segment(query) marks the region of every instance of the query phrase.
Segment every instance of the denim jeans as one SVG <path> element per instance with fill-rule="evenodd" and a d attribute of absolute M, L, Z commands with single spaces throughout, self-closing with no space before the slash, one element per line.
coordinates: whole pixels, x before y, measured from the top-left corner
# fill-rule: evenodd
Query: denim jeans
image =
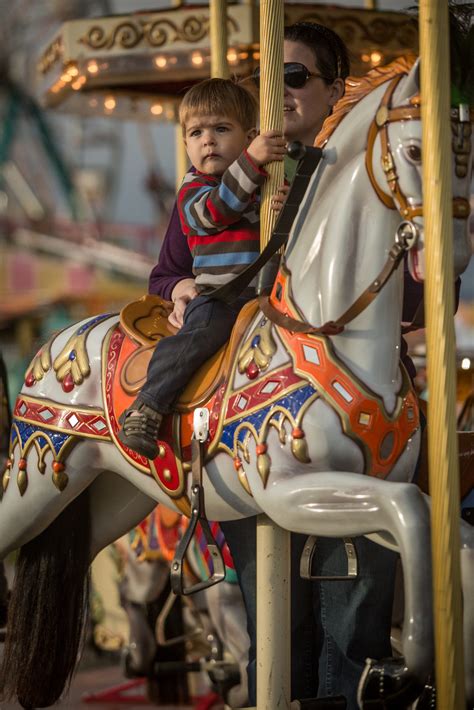
<path fill-rule="evenodd" d="M 148 367 L 146 382 L 139 395 L 140 399 L 152 408 L 164 415 L 173 412 L 174 403 L 197 369 L 223 346 L 229 337 L 240 310 L 250 298 L 242 297 L 230 305 L 201 294 L 188 303 L 184 316 L 184 324 L 176 335 L 167 337 L 159 341 L 154 351 Z"/>
<path fill-rule="evenodd" d="M 354 538 L 359 564 L 359 575 L 356 580 L 338 581 L 309 581 L 299 578 L 299 563 L 302 550 L 307 536 L 291 534 L 291 645 L 292 655 L 291 678 L 291 698 L 298 699 L 345 695 L 348 710 L 358 710 L 356 696 L 358 683 L 367 657 L 382 658 L 391 655 L 390 635 L 395 571 L 398 555 L 364 538 Z M 247 612 L 247 626 L 250 639 L 248 672 L 249 684 L 249 705 L 256 704 L 256 517 L 220 523 L 233 557 Z M 343 540 L 319 537 L 312 571 L 312 575 L 340 575 L 348 573 Z"/>

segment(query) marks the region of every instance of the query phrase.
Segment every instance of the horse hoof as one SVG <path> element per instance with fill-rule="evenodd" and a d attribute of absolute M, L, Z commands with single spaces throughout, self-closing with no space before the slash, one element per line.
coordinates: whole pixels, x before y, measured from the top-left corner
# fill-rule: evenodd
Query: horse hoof
<path fill-rule="evenodd" d="M 402 658 L 389 658 L 376 661 L 372 659 L 367 659 L 365 668 L 359 683 L 357 698 L 361 710 L 402 710 L 409 707 L 419 697 L 423 690 L 423 684 L 410 673 Z"/>

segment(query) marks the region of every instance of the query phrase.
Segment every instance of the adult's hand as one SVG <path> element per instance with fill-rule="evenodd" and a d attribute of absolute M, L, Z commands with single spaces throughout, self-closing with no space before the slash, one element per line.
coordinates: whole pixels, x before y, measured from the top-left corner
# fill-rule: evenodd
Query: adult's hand
<path fill-rule="evenodd" d="M 285 184 L 283 184 L 278 188 L 277 193 L 272 196 L 271 201 L 271 210 L 278 213 L 282 210 L 287 197 L 289 192 L 290 186 Z"/>
<path fill-rule="evenodd" d="M 174 327 L 181 328 L 183 324 L 184 311 L 188 303 L 195 298 L 198 294 L 195 284 L 195 280 L 191 278 L 185 278 L 177 283 L 172 292 L 172 299 L 174 306 L 173 310 L 168 318 L 169 321 Z"/>

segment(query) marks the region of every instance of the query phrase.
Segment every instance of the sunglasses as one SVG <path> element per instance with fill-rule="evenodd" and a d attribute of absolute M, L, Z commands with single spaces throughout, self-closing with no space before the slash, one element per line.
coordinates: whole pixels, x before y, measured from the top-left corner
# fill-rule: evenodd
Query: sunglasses
<path fill-rule="evenodd" d="M 304 87 L 307 82 L 311 77 L 320 78 L 328 81 L 328 78 L 318 73 L 312 73 L 304 64 L 296 62 L 284 63 L 284 84 L 289 88 L 298 89 Z M 261 70 L 258 66 L 254 71 L 253 78 L 257 86 L 259 88 Z"/>

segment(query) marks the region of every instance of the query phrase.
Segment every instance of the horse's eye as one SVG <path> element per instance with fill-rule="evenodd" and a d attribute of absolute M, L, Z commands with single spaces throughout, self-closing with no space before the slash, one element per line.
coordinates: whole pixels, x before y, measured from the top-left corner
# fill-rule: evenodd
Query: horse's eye
<path fill-rule="evenodd" d="M 414 144 L 410 144 L 406 149 L 406 154 L 409 159 L 413 162 L 420 163 L 421 161 L 421 149 L 418 145 Z"/>

